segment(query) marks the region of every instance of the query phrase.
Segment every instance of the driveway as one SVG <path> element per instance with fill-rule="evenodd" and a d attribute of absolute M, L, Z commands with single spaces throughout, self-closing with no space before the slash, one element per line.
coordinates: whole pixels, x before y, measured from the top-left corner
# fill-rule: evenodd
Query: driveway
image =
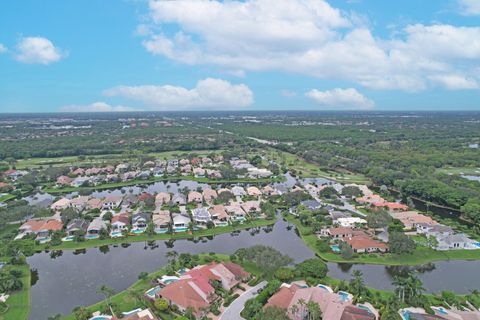
<path fill-rule="evenodd" d="M 257 296 L 257 291 L 267 285 L 267 281 L 262 281 L 257 285 L 246 291 L 239 297 L 231 303 L 231 304 L 224 312 L 220 317 L 219 320 L 237 320 L 244 319 L 240 315 L 240 313 L 243 309 L 246 301 L 256 296 Z"/>

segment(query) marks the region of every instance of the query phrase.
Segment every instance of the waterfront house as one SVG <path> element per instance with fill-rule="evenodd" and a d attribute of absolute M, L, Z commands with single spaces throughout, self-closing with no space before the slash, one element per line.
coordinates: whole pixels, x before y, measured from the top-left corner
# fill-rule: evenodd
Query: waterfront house
<path fill-rule="evenodd" d="M 154 225 L 154 231 L 157 233 L 164 233 L 168 231 L 169 226 L 172 222 L 171 220 L 170 213 L 167 211 L 159 211 L 159 213 L 158 214 L 154 214 L 152 218 L 152 221 Z"/>
<path fill-rule="evenodd" d="M 107 230 L 107 226 L 105 222 L 101 217 L 97 217 L 91 221 L 87 229 L 87 232 L 86 237 L 89 238 L 98 238 L 102 229 Z"/>
<path fill-rule="evenodd" d="M 209 211 L 212 221 L 214 222 L 215 226 L 224 226 L 228 225 L 228 221 L 229 217 L 225 209 L 224 205 L 215 205 L 207 210 Z"/>
<path fill-rule="evenodd" d="M 151 215 L 148 213 L 137 213 L 132 216 L 132 230 L 143 230 L 143 231 L 147 228 L 148 224 L 151 220 Z"/>
<path fill-rule="evenodd" d="M 246 216 L 246 214 L 239 203 L 233 203 L 230 205 L 225 206 L 225 209 L 228 214 L 232 216 L 234 220 L 238 221 L 242 221 L 245 220 Z"/>
<path fill-rule="evenodd" d="M 269 185 L 268 185 L 263 188 L 262 189 L 262 193 L 269 196 L 274 195 L 275 195 L 276 192 L 274 188 L 273 188 Z"/>
<path fill-rule="evenodd" d="M 79 232 L 86 232 L 88 227 L 89 223 L 87 220 L 83 219 L 74 219 L 67 225 L 66 230 L 67 236 L 73 236 L 77 234 Z"/>
<path fill-rule="evenodd" d="M 190 218 L 184 215 L 178 214 L 173 214 L 172 217 L 173 221 L 173 225 L 174 231 L 178 232 L 181 231 L 186 231 L 188 228 L 191 221 Z"/>
<path fill-rule="evenodd" d="M 320 230 L 320 236 L 326 236 L 335 239 L 350 238 L 353 236 L 354 232 L 355 231 L 351 228 L 347 227 L 331 227 L 333 228 L 328 228 Z"/>
<path fill-rule="evenodd" d="M 361 197 L 357 197 L 355 200 L 357 203 L 362 204 L 369 204 L 385 202 L 385 201 L 381 196 L 373 194 L 369 194 Z"/>
<path fill-rule="evenodd" d="M 184 195 L 179 193 L 175 194 L 174 194 L 171 201 L 173 205 L 185 205 L 186 203 L 186 199 Z"/>
<path fill-rule="evenodd" d="M 188 164 L 183 166 L 180 169 L 182 173 L 182 174 L 186 175 L 190 175 L 192 172 L 192 166 Z"/>
<path fill-rule="evenodd" d="M 177 169 L 176 167 L 171 166 L 167 166 L 166 171 L 167 174 L 172 175 L 175 173 L 176 173 Z"/>
<path fill-rule="evenodd" d="M 420 223 L 416 224 L 416 229 L 418 234 L 424 234 L 427 236 L 435 236 L 433 237 L 445 236 L 454 234 L 454 230 L 451 227 L 444 225 L 436 223 Z"/>
<path fill-rule="evenodd" d="M 379 252 L 383 253 L 388 252 L 388 244 L 378 241 L 365 234 L 360 235 L 355 235 L 351 238 L 343 239 L 343 240 L 350 245 L 355 253 L 364 253 Z"/>
<path fill-rule="evenodd" d="M 256 200 L 251 200 L 253 201 L 247 201 L 242 204 L 241 203 L 242 208 L 246 213 L 256 215 L 261 213 L 260 201 Z"/>
<path fill-rule="evenodd" d="M 206 227 L 208 222 L 211 221 L 211 217 L 209 212 L 206 208 L 202 207 L 198 208 L 196 208 L 192 210 L 192 217 L 193 221 L 197 227 L 207 228 Z"/>
<path fill-rule="evenodd" d="M 167 166 L 176 167 L 178 166 L 179 162 L 179 160 L 177 159 L 171 159 L 167 161 Z"/>
<path fill-rule="evenodd" d="M 33 219 L 29 220 L 22 224 L 19 228 L 19 234 L 15 239 L 21 239 L 27 234 L 33 233 L 38 236 L 43 235 L 47 235 L 51 232 L 62 230 L 63 226 L 62 221 L 55 219 L 48 218 L 46 219 Z"/>
<path fill-rule="evenodd" d="M 201 193 L 196 191 L 190 191 L 188 195 L 188 202 L 191 203 L 191 202 L 200 203 L 203 201 L 203 197 Z"/>
<path fill-rule="evenodd" d="M 306 209 L 314 211 L 319 209 L 323 206 L 322 205 L 319 201 L 313 200 L 306 200 L 301 202 L 301 206 L 302 204 Z"/>
<path fill-rule="evenodd" d="M 371 204 L 372 207 L 378 209 L 385 209 L 389 211 L 390 212 L 407 211 L 408 210 L 408 206 L 400 203 L 394 202 L 387 202 L 382 201 L 378 202 L 375 202 Z"/>
<path fill-rule="evenodd" d="M 438 244 L 436 248 L 438 250 L 451 250 L 466 249 L 470 249 L 474 248 L 479 249 L 476 245 L 473 245 L 473 241 L 464 234 L 448 234 L 450 235 L 441 236 L 437 237 Z"/>
<path fill-rule="evenodd" d="M 161 206 L 161 205 L 169 203 L 171 198 L 169 193 L 165 192 L 159 192 L 155 197 L 155 205 L 157 206 Z"/>
<path fill-rule="evenodd" d="M 102 209 L 105 210 L 113 210 L 119 207 L 122 202 L 123 197 L 121 196 L 110 195 L 106 197 L 105 197 L 102 202 Z"/>
<path fill-rule="evenodd" d="M 218 197 L 217 192 L 215 190 L 211 189 L 206 189 L 202 191 L 203 198 L 204 198 L 206 202 L 211 202 Z"/>
<path fill-rule="evenodd" d="M 418 224 L 422 224 L 426 223 L 431 224 L 437 224 L 437 222 L 430 217 L 428 216 L 423 215 L 415 211 L 400 211 L 398 212 L 390 212 L 390 215 L 395 219 L 396 219 L 400 220 L 405 227 L 405 229 L 415 229 Z"/>
<path fill-rule="evenodd" d="M 111 225 L 111 232 L 114 233 L 122 232 L 124 230 L 128 230 L 128 228 L 130 224 L 130 220 L 128 214 L 124 213 L 120 213 L 112 216 Z"/>
<path fill-rule="evenodd" d="M 81 187 L 86 185 L 88 186 L 90 182 L 90 178 L 88 177 L 77 177 L 71 182 L 71 186 L 76 187 Z"/>
<path fill-rule="evenodd" d="M 262 168 L 250 167 L 252 168 L 247 168 L 247 175 L 252 178 L 265 178 L 270 177 L 273 173 L 267 169 L 263 168 Z"/>
<path fill-rule="evenodd" d="M 342 227 L 345 227 L 349 228 L 354 227 L 357 225 L 362 225 L 367 224 L 367 221 L 364 219 L 356 217 L 342 217 L 344 218 L 339 218 L 334 222 L 337 224 Z"/>
<path fill-rule="evenodd" d="M 302 312 L 302 308 L 298 308 L 300 302 L 303 301 L 306 303 L 311 302 L 317 303 L 320 308 L 322 315 L 322 319 L 335 320 L 374 320 L 378 319 L 378 312 L 369 304 L 362 305 L 362 307 L 353 305 L 351 295 L 342 292 L 336 293 L 331 291 L 331 289 L 321 285 L 314 287 L 303 287 L 296 284 L 285 284 L 284 282 L 276 293 L 269 298 L 264 308 L 275 307 L 285 310 L 289 319 L 294 320 L 302 320 L 306 318 L 306 313 Z M 297 306 L 297 309 L 292 307 Z"/>
<path fill-rule="evenodd" d="M 195 177 L 201 177 L 205 176 L 205 169 L 197 167 L 193 169 L 193 173 Z"/>
<path fill-rule="evenodd" d="M 103 204 L 102 200 L 96 198 L 92 198 L 87 201 L 87 203 L 86 208 L 91 210 L 92 209 L 101 209 Z"/>

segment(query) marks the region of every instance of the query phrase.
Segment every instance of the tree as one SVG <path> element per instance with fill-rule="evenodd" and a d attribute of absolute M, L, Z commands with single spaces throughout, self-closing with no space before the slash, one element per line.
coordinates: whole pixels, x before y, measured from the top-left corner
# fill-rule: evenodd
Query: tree
<path fill-rule="evenodd" d="M 388 226 L 392 221 L 392 217 L 384 210 L 379 210 L 378 212 L 372 213 L 368 215 L 367 214 L 366 220 L 369 227 L 372 228 L 378 229 L 379 228 L 384 228 Z"/>
<path fill-rule="evenodd" d="M 156 299 L 154 303 L 155 309 L 159 311 L 163 312 L 167 310 L 168 310 L 169 306 L 168 302 L 165 299 L 161 298 L 160 299 Z"/>
<path fill-rule="evenodd" d="M 328 268 L 326 264 L 320 259 L 316 258 L 311 258 L 313 259 L 308 259 L 300 263 L 296 266 L 295 273 L 300 276 L 306 278 L 306 277 L 319 278 L 324 278 L 328 272 Z"/>
<path fill-rule="evenodd" d="M 61 320 L 61 314 L 57 314 L 53 316 L 49 316 L 48 319 L 49 320 Z"/>
<path fill-rule="evenodd" d="M 290 280 L 293 278 L 294 274 L 292 269 L 291 268 L 281 267 L 275 271 L 275 277 L 281 281 L 285 282 Z"/>
<path fill-rule="evenodd" d="M 368 290 L 364 282 L 363 278 L 363 274 L 362 272 L 358 270 L 354 270 L 352 273 L 353 278 L 350 280 L 349 285 L 350 290 L 353 295 L 357 297 L 363 297 L 367 295 L 368 294 Z"/>
<path fill-rule="evenodd" d="M 285 310 L 274 306 L 270 306 L 264 309 L 261 309 L 257 316 L 255 318 L 258 320 L 289 320 L 289 318 Z"/>
<path fill-rule="evenodd" d="M 243 248 L 236 251 L 235 254 L 240 261 L 248 261 L 253 263 L 261 270 L 266 273 L 272 273 L 279 268 L 287 265 L 294 261 L 293 259 L 286 255 L 281 254 L 280 252 L 273 248 L 261 245 L 257 245 L 249 248 Z"/>
<path fill-rule="evenodd" d="M 111 298 L 114 294 L 114 290 L 111 288 L 105 285 L 102 285 L 98 288 L 97 293 L 100 294 L 104 295 L 105 299 L 107 300 L 107 304 L 110 309 L 111 309 Z M 112 313 L 113 315 L 113 312 Z"/>
<path fill-rule="evenodd" d="M 91 316 L 91 312 L 90 312 L 84 307 L 76 307 L 73 309 L 73 313 L 74 315 L 76 320 L 88 320 Z"/>
<path fill-rule="evenodd" d="M 138 279 L 142 280 L 146 280 L 148 277 L 148 272 L 145 272 L 143 271 L 139 273 L 138 278 Z"/>
<path fill-rule="evenodd" d="M 346 186 L 341 190 L 342 195 L 348 198 L 354 198 L 359 197 L 363 195 L 362 191 L 357 187 L 355 186 Z"/>
<path fill-rule="evenodd" d="M 322 319 L 322 313 L 319 304 L 313 301 L 308 301 L 310 302 L 307 302 L 306 306 L 308 314 L 307 316 L 307 320 L 318 320 Z"/>
<path fill-rule="evenodd" d="M 475 222 L 480 223 L 480 200 L 478 199 L 469 199 L 461 208 L 462 212 L 470 219 Z"/>
<path fill-rule="evenodd" d="M 351 246 L 347 243 L 342 241 L 340 244 L 340 249 L 341 257 L 344 259 L 349 260 L 353 258 L 354 251 L 353 250 Z"/>
<path fill-rule="evenodd" d="M 166 254 L 166 256 L 169 262 L 169 264 L 174 265 L 176 265 L 178 256 L 178 252 L 177 252 L 174 250 L 170 251 L 169 250 Z"/>
<path fill-rule="evenodd" d="M 399 254 L 411 253 L 415 250 L 416 246 L 415 242 L 410 238 L 408 236 L 401 232 L 394 232 L 389 234 L 389 240 L 390 250 L 392 253 Z"/>
<path fill-rule="evenodd" d="M 329 186 L 324 188 L 319 192 L 319 196 L 322 198 L 330 199 L 337 198 L 339 194 L 338 193 L 333 187 Z"/>

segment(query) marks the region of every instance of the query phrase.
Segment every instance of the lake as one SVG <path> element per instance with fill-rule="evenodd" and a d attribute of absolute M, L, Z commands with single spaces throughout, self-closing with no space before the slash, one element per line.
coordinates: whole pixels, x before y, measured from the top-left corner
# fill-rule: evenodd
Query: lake
<path fill-rule="evenodd" d="M 137 280 L 138 274 L 143 271 L 150 272 L 157 270 L 168 262 L 164 255 L 171 250 L 192 253 L 212 252 L 230 254 L 238 249 L 258 244 L 271 246 L 290 256 L 297 262 L 314 257 L 314 254 L 297 235 L 294 228 L 281 219 L 272 227 L 262 227 L 198 240 L 156 241 L 151 245 L 144 243 L 132 243 L 128 247 L 114 246 L 89 249 L 78 254 L 72 251 L 65 251 L 55 254 L 43 252 L 28 258 L 29 265 L 38 271 L 38 280 L 31 288 L 31 310 L 30 319 L 45 320 L 49 316 L 59 313 L 69 314 L 75 306 L 89 305 L 102 300 L 102 296 L 96 293 L 97 288 L 103 284 L 111 287 L 117 292 L 125 289 Z M 453 261 L 449 262 L 437 262 L 422 268 L 418 274 L 426 289 L 431 292 L 442 290 L 454 290 L 460 293 L 468 293 L 470 289 L 480 288 L 480 278 L 477 273 L 480 268 L 480 261 Z M 369 286 L 380 289 L 391 289 L 392 276 L 402 271 L 401 268 L 372 265 L 350 265 L 329 263 L 329 276 L 348 280 L 352 271 L 358 269 L 363 272 L 365 281 Z"/>

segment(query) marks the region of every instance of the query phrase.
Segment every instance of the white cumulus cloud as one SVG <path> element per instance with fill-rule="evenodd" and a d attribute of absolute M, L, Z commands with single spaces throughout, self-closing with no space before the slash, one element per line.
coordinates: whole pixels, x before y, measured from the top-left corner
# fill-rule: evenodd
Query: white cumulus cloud
<path fill-rule="evenodd" d="M 227 1 L 211 0 L 207 1 L 187 0 L 168 1 L 150 0 L 149 5 L 152 30 L 162 30 L 163 25 L 176 26 L 176 31 L 172 33 L 158 32 L 145 36 L 143 44 L 147 51 L 189 65 L 212 65 L 231 70 L 260 71 L 280 71 L 302 74 L 328 80 L 348 80 L 373 89 L 398 89 L 406 91 L 418 91 L 437 86 L 446 86 L 445 82 L 432 79 L 461 73 L 466 79 L 479 80 L 480 76 L 474 72 L 480 58 L 480 28 L 437 24 L 431 25 L 413 24 L 396 31 L 391 39 L 375 37 L 367 25 L 356 23 L 355 14 L 346 14 L 323 0 L 235 0 Z"/>
<path fill-rule="evenodd" d="M 66 56 L 66 53 L 62 52 L 62 50 L 54 46 L 54 45 L 49 39 L 42 37 L 22 37 L 19 41 L 16 47 L 17 51 L 15 56 L 16 60 L 23 63 L 32 64 L 42 64 L 46 65 L 60 60 Z"/>
<path fill-rule="evenodd" d="M 460 7 L 460 13 L 467 16 L 471 16 L 480 15 L 480 1 L 478 0 L 458 0 Z"/>
<path fill-rule="evenodd" d="M 178 108 L 189 109 L 197 109 L 202 108 L 207 109 L 214 108 L 229 109 L 250 106 L 254 100 L 254 96 L 251 90 L 245 84 L 231 84 L 230 82 L 220 79 L 207 78 L 203 80 L 198 81 L 195 87 L 190 89 L 184 87 L 167 85 L 117 86 L 104 91 L 105 96 L 116 96 L 142 102 L 148 108 L 159 110 L 177 110 Z"/>
<path fill-rule="evenodd" d="M 7 50 L 7 49 L 1 42 L 0 44 L 0 53 L 6 52 Z"/>
<path fill-rule="evenodd" d="M 314 100 L 317 104 L 326 108 L 340 109 L 370 109 L 374 107 L 375 103 L 371 100 L 367 98 L 355 89 L 353 88 L 341 89 L 343 88 L 335 88 L 335 89 L 324 91 L 320 91 L 316 89 L 311 90 L 304 94 Z"/>
<path fill-rule="evenodd" d="M 104 102 L 95 102 L 88 105 L 69 105 L 61 107 L 60 110 L 62 112 L 118 112 L 139 111 L 135 109 L 130 107 L 118 105 L 116 106 L 112 106 Z"/>

